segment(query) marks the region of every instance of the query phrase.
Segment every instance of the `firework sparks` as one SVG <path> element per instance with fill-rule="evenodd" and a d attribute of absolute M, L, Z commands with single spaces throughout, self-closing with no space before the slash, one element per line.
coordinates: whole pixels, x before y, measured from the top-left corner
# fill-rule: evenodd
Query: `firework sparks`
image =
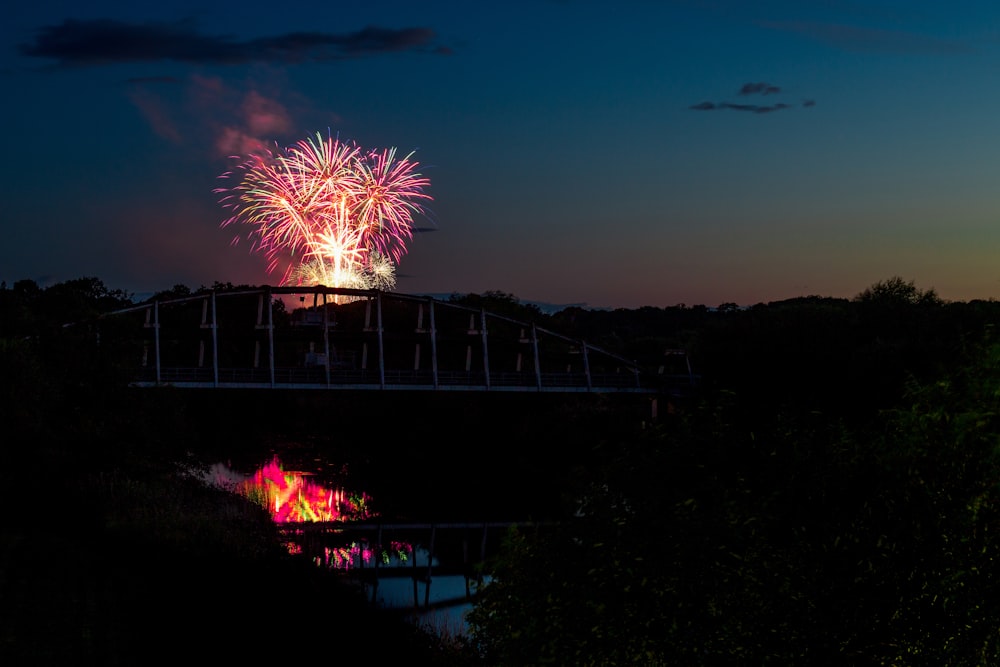
<path fill-rule="evenodd" d="M 397 160 L 395 148 L 365 151 L 356 145 L 331 137 L 324 140 L 320 134 L 283 149 L 267 150 L 243 159 L 237 169 L 219 178 L 242 177 L 234 188 L 217 188 L 221 205 L 232 213 L 221 225 L 249 225 L 247 236 L 253 250 L 266 256 L 270 273 L 284 260 L 291 260 L 280 282 L 290 284 L 389 290 L 395 286 L 395 267 L 406 252 L 406 244 L 412 239 L 414 217 L 427 213 L 423 205 L 432 198 L 423 191 L 431 182 L 417 171 L 418 163 L 412 160 L 413 153 Z"/>
<path fill-rule="evenodd" d="M 401 160 L 395 160 L 395 148 L 379 152 L 373 151 L 367 154 L 366 159 L 359 161 L 364 184 L 363 195 L 357 200 L 354 213 L 366 238 L 380 253 L 388 255 L 397 263 L 405 249 L 405 243 L 412 238 L 412 215 L 422 213 L 421 200 L 430 198 L 423 191 L 430 181 L 414 172 L 416 163 L 411 161 L 412 154 Z"/>
<path fill-rule="evenodd" d="M 368 257 L 368 262 L 364 270 L 365 282 L 369 283 L 373 288 L 385 291 L 392 289 L 395 284 L 395 265 L 391 259 L 383 255 L 377 251 L 372 251 Z"/>

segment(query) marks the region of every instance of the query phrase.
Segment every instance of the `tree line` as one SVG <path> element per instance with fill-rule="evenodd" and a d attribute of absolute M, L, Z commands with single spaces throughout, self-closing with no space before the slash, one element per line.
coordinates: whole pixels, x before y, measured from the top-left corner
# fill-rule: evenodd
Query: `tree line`
<path fill-rule="evenodd" d="M 709 384 L 699 399 L 654 427 L 602 442 L 576 480 L 579 505 L 554 532 L 511 533 L 507 553 L 492 565 L 493 580 L 469 618 L 480 650 L 499 664 L 790 665 L 991 665 L 1000 662 L 1000 606 L 997 601 L 1000 512 L 1000 344 L 992 332 L 998 313 L 994 302 L 950 304 L 897 278 L 874 285 L 851 300 L 809 298 L 751 308 L 698 313 L 700 326 L 682 328 Z M 589 313 L 573 313 L 581 327 L 588 325 Z M 653 320 L 668 316 L 663 311 L 644 313 Z"/>
<path fill-rule="evenodd" d="M 560 476 L 559 528 L 542 532 L 512 531 L 502 555 L 486 566 L 492 580 L 473 607 L 469 648 L 480 664 L 985 665 L 1000 663 L 1000 605 L 996 594 L 1000 517 L 1000 344 L 994 336 L 1000 302 L 950 302 L 895 276 L 846 299 L 810 296 L 765 304 L 598 310 L 571 308 L 549 315 L 507 293 L 455 294 L 450 298 L 587 340 L 657 371 L 666 350 L 683 348 L 700 380 L 699 391 L 655 423 L 621 423 L 583 443 L 584 435 L 565 424 L 584 452 Z M 90 278 L 45 288 L 24 281 L 0 290 L 0 363 L 9 461 L 28 464 L 43 449 L 51 462 L 83 464 L 83 457 L 43 443 L 75 438 L 73 445 L 107 463 L 127 457 L 142 468 L 149 456 L 177 456 L 176 434 L 145 433 L 140 449 L 121 430 L 142 424 L 141 413 L 118 425 L 94 423 L 110 410 L 142 409 L 125 388 L 126 362 L 93 346 L 91 337 L 62 326 L 131 304 L 131 296 Z M 476 417 L 501 423 L 510 416 L 479 411 Z M 3 476 L 10 485 L 24 484 L 9 467 Z M 543 437 L 558 439 L 559 427 L 549 425 Z"/>

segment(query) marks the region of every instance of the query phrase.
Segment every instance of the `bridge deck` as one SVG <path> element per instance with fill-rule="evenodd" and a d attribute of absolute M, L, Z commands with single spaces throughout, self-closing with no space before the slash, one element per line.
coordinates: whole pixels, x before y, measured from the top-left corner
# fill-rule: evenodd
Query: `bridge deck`
<path fill-rule="evenodd" d="M 133 384 L 139 387 L 386 390 L 441 391 L 675 393 L 676 388 L 692 384 L 693 375 L 671 377 L 643 370 L 638 363 L 579 339 L 564 336 L 531 323 L 431 297 L 317 286 L 313 287 L 266 287 L 237 291 L 209 290 L 183 298 L 149 302 L 110 314 L 134 327 L 133 336 L 142 342 L 142 365 Z M 287 313 L 280 297 L 298 296 L 302 305 L 309 294 L 312 302 Z"/>
<path fill-rule="evenodd" d="M 532 375 L 524 373 L 494 373 L 487 379 L 483 373 L 439 372 L 436 379 L 427 371 L 410 371 L 388 370 L 381 377 L 377 372 L 355 371 L 340 371 L 327 374 L 323 368 L 308 369 L 298 368 L 276 369 L 273 383 L 267 370 L 248 368 L 219 368 L 217 381 L 211 368 L 163 368 L 159 380 L 147 370 L 132 384 L 139 387 L 170 386 L 181 388 L 313 389 L 372 390 L 451 391 L 568 392 L 603 392 L 654 393 L 662 391 L 662 386 L 639 386 L 633 374 L 596 374 L 589 377 L 581 373 L 545 373 L 539 380 Z M 688 378 L 678 378 L 683 382 Z"/>

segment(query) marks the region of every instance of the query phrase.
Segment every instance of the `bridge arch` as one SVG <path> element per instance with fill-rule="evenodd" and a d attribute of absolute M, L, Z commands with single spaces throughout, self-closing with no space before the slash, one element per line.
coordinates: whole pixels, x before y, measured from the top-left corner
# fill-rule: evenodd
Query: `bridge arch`
<path fill-rule="evenodd" d="M 621 392 L 656 394 L 662 388 L 658 377 L 646 375 L 637 363 L 582 340 L 571 338 L 529 322 L 429 296 L 325 286 L 264 286 L 244 289 L 208 290 L 184 297 L 150 301 L 104 315 L 131 318 L 143 343 L 140 371 L 133 384 L 140 387 L 342 389 L 462 391 Z"/>

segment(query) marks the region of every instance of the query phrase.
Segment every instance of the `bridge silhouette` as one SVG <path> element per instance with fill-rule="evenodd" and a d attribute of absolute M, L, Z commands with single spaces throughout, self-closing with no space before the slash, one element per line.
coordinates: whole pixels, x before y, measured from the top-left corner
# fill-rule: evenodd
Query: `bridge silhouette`
<path fill-rule="evenodd" d="M 646 371 L 637 363 L 582 340 L 565 336 L 532 323 L 434 297 L 349 288 L 266 286 L 247 289 L 208 290 L 183 297 L 150 301 L 104 315 L 131 321 L 142 344 L 140 371 L 132 385 L 146 387 L 461 391 L 668 393 L 695 383 L 689 366 L 674 374 Z"/>

